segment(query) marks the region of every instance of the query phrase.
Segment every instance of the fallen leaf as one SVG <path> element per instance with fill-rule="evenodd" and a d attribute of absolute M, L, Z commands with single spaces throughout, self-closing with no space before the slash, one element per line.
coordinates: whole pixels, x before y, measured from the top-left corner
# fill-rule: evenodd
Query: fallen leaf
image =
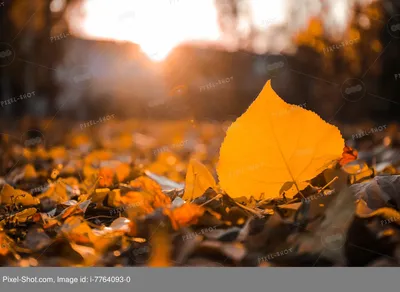
<path fill-rule="evenodd" d="M 125 163 L 120 163 L 116 168 L 115 170 L 117 178 L 119 182 L 123 182 L 129 175 L 131 170 L 129 165 Z"/>
<path fill-rule="evenodd" d="M 33 217 L 36 213 L 37 212 L 36 208 L 29 208 L 17 213 L 10 217 L 10 221 L 16 223 L 24 223 L 31 219 L 33 219 Z"/>
<path fill-rule="evenodd" d="M 78 216 L 73 216 L 66 219 L 60 230 L 61 234 L 70 240 L 76 243 L 81 244 L 86 244 L 93 243 L 96 238 L 92 230 L 82 217 Z"/>
<path fill-rule="evenodd" d="M 104 167 L 100 169 L 99 174 L 100 179 L 99 180 L 99 186 L 103 188 L 112 186 L 114 182 L 114 172 L 111 168 L 105 167 Z"/>
<path fill-rule="evenodd" d="M 145 174 L 160 185 L 162 189 L 162 191 L 171 191 L 177 189 L 179 190 L 184 188 L 184 184 L 178 183 L 175 182 L 163 176 L 157 175 L 147 170 L 146 169 Z"/>
<path fill-rule="evenodd" d="M 381 208 L 389 207 L 400 208 L 400 196 L 399 192 L 400 184 L 400 175 L 394 175 L 392 176 L 378 176 L 369 181 L 352 185 L 350 188 L 353 192 L 357 198 L 364 200 L 370 209 L 375 210 Z"/>
<path fill-rule="evenodd" d="M 37 205 L 41 202 L 36 198 L 26 192 L 21 190 L 15 189 L 11 186 L 7 184 L 5 186 L 4 184 L 2 191 L 1 190 L 0 204 L 7 205 L 17 205 L 30 206 Z"/>
<path fill-rule="evenodd" d="M 5 256 L 10 252 L 10 248 L 13 243 L 12 239 L 9 238 L 4 232 L 0 231 L 0 256 Z"/>
<path fill-rule="evenodd" d="M 193 204 L 187 203 L 177 208 L 170 210 L 172 209 L 166 209 L 164 210 L 164 214 L 168 215 L 170 217 L 173 228 L 176 230 L 189 225 L 194 224 L 198 221 L 199 217 L 200 217 L 204 214 L 205 210 L 204 208 L 195 204 Z"/>
<path fill-rule="evenodd" d="M 342 170 L 347 174 L 349 178 L 348 179 L 351 184 L 353 184 L 370 178 L 374 176 L 374 169 L 368 167 L 368 166 L 364 161 L 360 161 L 356 160 L 357 161 L 352 161 L 346 164 L 342 167 Z"/>
<path fill-rule="evenodd" d="M 274 92 L 269 80 L 257 98 L 250 106 L 247 111 L 232 124 L 228 130 L 220 151 L 220 157 L 217 169 L 221 187 L 232 197 L 248 196 L 258 196 L 264 193 L 265 197 L 276 197 L 283 184 L 287 182 L 292 182 L 298 185 L 313 178 L 331 165 L 342 156 L 344 141 L 338 128 L 324 121 L 315 113 L 298 106 L 287 104 Z"/>
<path fill-rule="evenodd" d="M 182 199 L 187 201 L 191 201 L 203 195 L 208 188 L 216 189 L 216 183 L 213 176 L 206 167 L 201 163 L 195 159 L 191 159 L 188 168 L 186 176 L 185 185 L 185 191 L 183 195 Z"/>
<path fill-rule="evenodd" d="M 145 176 L 141 176 L 130 182 L 130 186 L 138 190 L 139 191 L 143 191 L 151 195 L 152 196 L 151 203 L 154 208 L 163 207 L 167 206 L 167 205 L 171 204 L 171 202 L 170 198 L 163 193 L 160 186 L 153 180 Z"/>
<path fill-rule="evenodd" d="M 358 151 L 348 146 L 345 146 L 343 149 L 342 157 L 339 161 L 339 164 L 342 166 L 346 165 L 348 163 L 353 161 L 357 159 L 358 155 Z"/>
<path fill-rule="evenodd" d="M 71 196 L 79 195 L 78 179 L 71 177 L 69 178 L 59 178 L 57 181 L 50 185 L 50 187 L 42 194 L 38 196 L 39 199 L 48 198 L 52 199 L 54 202 L 58 203 L 62 203 L 70 199 Z"/>
<path fill-rule="evenodd" d="M 296 186 L 293 182 L 288 182 L 290 183 L 285 183 L 282 187 L 279 192 L 279 195 L 283 195 L 284 194 L 286 198 L 292 198 L 297 194 L 299 193 L 299 190 L 302 190 L 309 186 L 310 186 L 310 184 L 306 182 L 302 182 L 300 183 Z"/>

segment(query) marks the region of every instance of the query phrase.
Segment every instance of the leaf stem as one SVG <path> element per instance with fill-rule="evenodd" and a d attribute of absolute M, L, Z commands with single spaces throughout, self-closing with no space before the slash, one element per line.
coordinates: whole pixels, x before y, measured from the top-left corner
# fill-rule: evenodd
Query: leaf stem
<path fill-rule="evenodd" d="M 293 182 L 298 192 L 302 197 L 304 200 L 305 198 L 305 197 L 300 190 L 298 186 L 296 181 Z"/>
<path fill-rule="evenodd" d="M 223 194 L 218 194 L 218 195 L 207 201 L 200 205 L 201 206 L 203 206 L 209 203 L 214 200 L 218 199 L 223 196 L 221 195 Z"/>
<path fill-rule="evenodd" d="M 264 218 L 263 217 L 262 213 L 258 212 L 257 211 L 243 205 L 237 202 L 235 202 L 238 206 L 250 212 L 260 218 Z"/>
<path fill-rule="evenodd" d="M 329 186 L 338 179 L 338 176 L 336 176 L 322 188 L 317 192 L 319 193 L 321 192 Z"/>

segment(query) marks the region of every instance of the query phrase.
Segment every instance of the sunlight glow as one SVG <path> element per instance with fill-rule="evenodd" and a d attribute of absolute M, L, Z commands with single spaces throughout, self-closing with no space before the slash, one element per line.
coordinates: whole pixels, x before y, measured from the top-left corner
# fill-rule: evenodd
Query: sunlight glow
<path fill-rule="evenodd" d="M 295 32 L 307 28 L 308 20 L 314 17 L 321 17 L 328 32 L 338 31 L 342 35 L 352 16 L 351 7 L 356 3 L 369 3 L 375 0 L 325 0 L 322 5 L 320 0 L 309 0 L 305 1 L 291 0 L 237 0 L 231 5 L 220 0 L 81 0 L 70 5 L 66 15 L 70 31 L 75 36 L 88 39 L 97 39 L 132 42 L 138 44 L 143 52 L 151 59 L 155 61 L 163 61 L 175 47 L 185 43 L 214 44 L 231 51 L 239 50 L 244 45 L 240 42 L 244 40 L 245 46 L 250 44 L 253 50 L 261 54 L 273 49 L 280 51 L 293 45 L 291 39 Z M 62 1 L 54 0 L 55 3 Z"/>
<path fill-rule="evenodd" d="M 121 0 L 117 1 L 101 0 L 85 0 L 82 5 L 74 5 L 68 15 L 70 28 L 73 34 L 86 38 L 122 41 L 126 41 L 138 44 L 146 55 L 153 60 L 159 61 L 164 59 L 170 51 L 180 44 L 191 41 L 206 40 L 215 41 L 220 37 L 217 22 L 217 14 L 212 0 L 138 0 Z"/>

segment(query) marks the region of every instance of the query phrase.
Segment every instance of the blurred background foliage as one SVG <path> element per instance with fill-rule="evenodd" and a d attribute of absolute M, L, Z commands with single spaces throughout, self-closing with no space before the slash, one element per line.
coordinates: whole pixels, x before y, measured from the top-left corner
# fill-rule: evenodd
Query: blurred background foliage
<path fill-rule="evenodd" d="M 230 52 L 212 47 L 205 48 L 192 45 L 182 46 L 172 51 L 164 62 L 156 64 L 146 58 L 135 44 L 85 40 L 69 35 L 68 27 L 63 17 L 66 8 L 56 13 L 51 13 L 52 0 L 15 0 L 6 2 L 1 9 L 1 41 L 12 45 L 16 53 L 16 59 L 11 65 L 1 68 L 0 99 L 4 100 L 22 93 L 35 91 L 37 97 L 5 107 L 0 109 L 2 118 L 8 121 L 23 118 L 27 116 L 52 117 L 56 112 L 59 118 L 70 117 L 83 119 L 111 112 L 121 117 L 138 116 L 144 118 L 189 118 L 218 120 L 233 118 L 242 113 L 253 100 L 270 77 L 265 69 L 270 54 L 255 54 L 251 50 Z M 312 18 L 306 30 L 292 36 L 298 50 L 293 54 L 285 54 L 289 69 L 273 79 L 273 86 L 286 101 L 296 104 L 302 104 L 321 115 L 324 119 L 348 123 L 369 120 L 380 122 L 399 119 L 399 105 L 388 100 L 400 103 L 399 82 L 394 77 L 400 70 L 397 55 L 399 48 L 398 40 L 390 37 L 387 28 L 388 19 L 400 12 L 398 1 L 377 1 L 364 7 L 354 6 L 354 15 L 342 39 L 331 39 L 324 31 L 321 19 Z M 368 91 L 381 98 L 367 96 L 359 103 L 344 102 L 339 87 L 347 78 L 362 78 Z M 84 64 L 85 60 L 94 66 L 96 75 L 90 88 L 72 88 L 65 73 L 78 64 Z M 231 82 L 206 90 L 200 90 L 201 86 L 231 77 Z M 66 35 L 59 41 L 52 42 L 52 37 Z M 339 47 L 341 43 L 352 41 L 351 45 Z M 75 1 L 66 1 L 67 7 Z"/>

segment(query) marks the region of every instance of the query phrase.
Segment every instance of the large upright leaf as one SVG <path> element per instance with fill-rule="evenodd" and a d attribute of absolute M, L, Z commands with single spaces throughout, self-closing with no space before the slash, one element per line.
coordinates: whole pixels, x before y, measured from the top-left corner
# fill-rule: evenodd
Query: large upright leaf
<path fill-rule="evenodd" d="M 288 104 L 275 93 L 268 81 L 257 98 L 250 106 L 246 112 L 234 122 L 228 130 L 220 151 L 220 158 L 217 169 L 221 187 L 232 197 L 265 195 L 265 197 L 277 197 L 283 184 L 287 182 L 292 182 L 298 185 L 302 182 L 312 179 L 342 156 L 344 141 L 338 128 L 324 121 L 315 113 L 297 106 Z"/>

